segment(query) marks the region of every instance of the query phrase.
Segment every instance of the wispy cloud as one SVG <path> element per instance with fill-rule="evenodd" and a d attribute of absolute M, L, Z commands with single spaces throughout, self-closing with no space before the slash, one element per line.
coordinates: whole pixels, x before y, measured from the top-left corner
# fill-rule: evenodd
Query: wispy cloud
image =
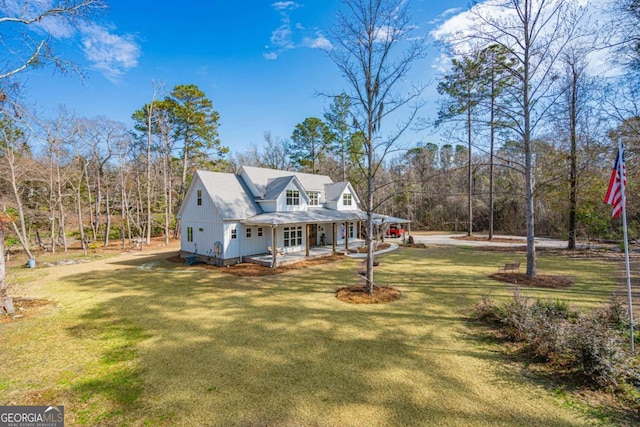
<path fill-rule="evenodd" d="M 91 62 L 93 68 L 103 74 L 106 78 L 112 82 L 117 83 L 126 71 L 136 67 L 141 53 L 140 47 L 135 41 L 133 36 L 128 35 L 122 36 L 113 34 L 105 27 L 95 24 L 82 25 L 80 29 L 82 41 L 82 49 L 87 60 Z"/>
<path fill-rule="evenodd" d="M 272 7 L 276 10 L 292 10 L 296 9 L 300 7 L 300 5 L 294 1 L 279 1 L 274 3 L 273 2 Z"/>
<path fill-rule="evenodd" d="M 271 4 L 271 7 L 280 14 L 280 26 L 272 31 L 270 38 L 270 44 L 265 46 L 265 51 L 262 56 L 267 60 L 274 60 L 278 59 L 280 55 L 286 51 L 301 47 L 317 49 L 327 49 L 331 47 L 330 41 L 323 36 L 319 31 L 313 34 L 313 30 L 308 29 L 301 23 L 292 24 L 291 13 L 290 12 L 303 6 L 294 1 L 279 1 Z"/>

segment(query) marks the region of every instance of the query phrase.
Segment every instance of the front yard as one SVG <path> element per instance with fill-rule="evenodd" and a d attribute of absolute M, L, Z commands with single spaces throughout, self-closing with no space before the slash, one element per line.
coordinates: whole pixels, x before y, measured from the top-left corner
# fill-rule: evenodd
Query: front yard
<path fill-rule="evenodd" d="M 524 254 L 441 247 L 422 249 L 401 249 L 381 257 L 381 265 L 376 268 L 376 281 L 402 290 L 401 300 L 384 305 L 353 305 L 336 300 L 334 290 L 357 282 L 359 260 L 347 259 L 266 277 L 239 277 L 225 272 L 168 262 L 171 252 L 156 254 L 141 253 L 72 266 L 10 271 L 10 280 L 29 274 L 13 290 L 22 295 L 55 301 L 55 305 L 41 307 L 35 314 L 1 325 L 0 404 L 65 404 L 66 425 L 147 426 L 173 425 L 250 426 L 462 426 L 574 426 L 616 423 L 601 412 L 586 408 L 554 390 L 554 386 L 526 375 L 523 366 L 504 357 L 495 343 L 480 340 L 480 327 L 467 318 L 483 294 L 497 299 L 510 297 L 511 285 L 487 278 L 509 259 L 524 259 Z M 527 295 L 566 299 L 574 307 L 596 307 L 607 300 L 615 287 L 619 263 L 545 255 L 540 255 L 540 272 L 574 277 L 575 285 L 565 289 L 525 289 Z"/>

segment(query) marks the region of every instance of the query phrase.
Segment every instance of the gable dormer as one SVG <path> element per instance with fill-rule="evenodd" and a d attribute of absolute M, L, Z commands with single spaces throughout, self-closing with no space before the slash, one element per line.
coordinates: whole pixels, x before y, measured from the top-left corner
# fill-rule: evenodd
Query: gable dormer
<path fill-rule="evenodd" d="M 346 211 L 358 210 L 359 199 L 353 188 L 349 182 L 338 182 L 340 183 L 328 184 L 325 185 L 325 196 L 326 198 L 325 207 L 333 210 Z"/>
<path fill-rule="evenodd" d="M 275 212 L 306 211 L 310 200 L 304 188 L 296 176 L 292 175 L 270 179 L 265 187 L 264 198 L 257 201 L 265 212 Z"/>

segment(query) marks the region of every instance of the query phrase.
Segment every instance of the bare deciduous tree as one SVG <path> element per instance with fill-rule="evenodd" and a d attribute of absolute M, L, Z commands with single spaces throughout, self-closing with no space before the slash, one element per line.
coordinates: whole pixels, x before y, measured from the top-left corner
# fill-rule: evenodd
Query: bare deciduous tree
<path fill-rule="evenodd" d="M 339 12 L 336 29 L 331 39 L 332 45 L 328 52 L 330 57 L 338 67 L 346 80 L 349 89 L 347 93 L 351 102 L 354 128 L 363 136 L 363 156 L 358 159 L 358 165 L 365 178 L 364 208 L 366 212 L 366 234 L 365 238 L 367 249 L 366 288 L 369 293 L 373 288 L 374 213 L 376 196 L 375 178 L 382 161 L 411 123 L 417 112 L 418 106 L 409 105 L 418 99 L 421 92 L 420 88 L 411 88 L 405 96 L 400 94 L 400 88 L 413 63 L 425 54 L 424 39 L 409 37 L 415 28 L 405 0 L 343 0 L 344 9 Z M 398 124 L 398 128 L 387 136 L 382 136 L 382 123 L 389 115 L 400 112 L 404 107 L 410 107 L 405 120 Z"/>

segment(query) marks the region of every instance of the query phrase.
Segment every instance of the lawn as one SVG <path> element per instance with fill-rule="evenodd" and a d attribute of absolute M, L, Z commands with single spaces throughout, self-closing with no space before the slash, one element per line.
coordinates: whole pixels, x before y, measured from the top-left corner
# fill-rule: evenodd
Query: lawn
<path fill-rule="evenodd" d="M 480 339 L 482 329 L 467 318 L 482 295 L 490 294 L 494 299 L 509 298 L 511 286 L 487 278 L 508 260 L 524 260 L 524 255 L 467 248 L 442 247 L 424 249 L 401 249 L 383 256 L 375 274 L 377 282 L 399 288 L 403 293 L 401 300 L 385 305 L 352 305 L 335 299 L 336 288 L 357 282 L 359 261 L 350 259 L 264 277 L 237 277 L 223 271 L 184 266 L 166 261 L 170 253 L 109 258 L 79 266 L 12 270 L 13 278 L 28 274 L 16 288 L 28 296 L 54 300 L 57 304 L 13 322 L 0 325 L 1 348 L 0 404 L 65 404 L 66 425 L 199 426 L 577 426 L 609 422 L 555 392 L 548 384 L 524 375 L 520 365 L 504 357 L 495 344 Z M 616 263 L 540 254 L 539 272 L 573 277 L 575 283 L 570 289 L 526 289 L 528 295 L 567 300 L 574 307 L 595 307 L 607 300 L 616 285 L 614 275 L 621 267 Z"/>

